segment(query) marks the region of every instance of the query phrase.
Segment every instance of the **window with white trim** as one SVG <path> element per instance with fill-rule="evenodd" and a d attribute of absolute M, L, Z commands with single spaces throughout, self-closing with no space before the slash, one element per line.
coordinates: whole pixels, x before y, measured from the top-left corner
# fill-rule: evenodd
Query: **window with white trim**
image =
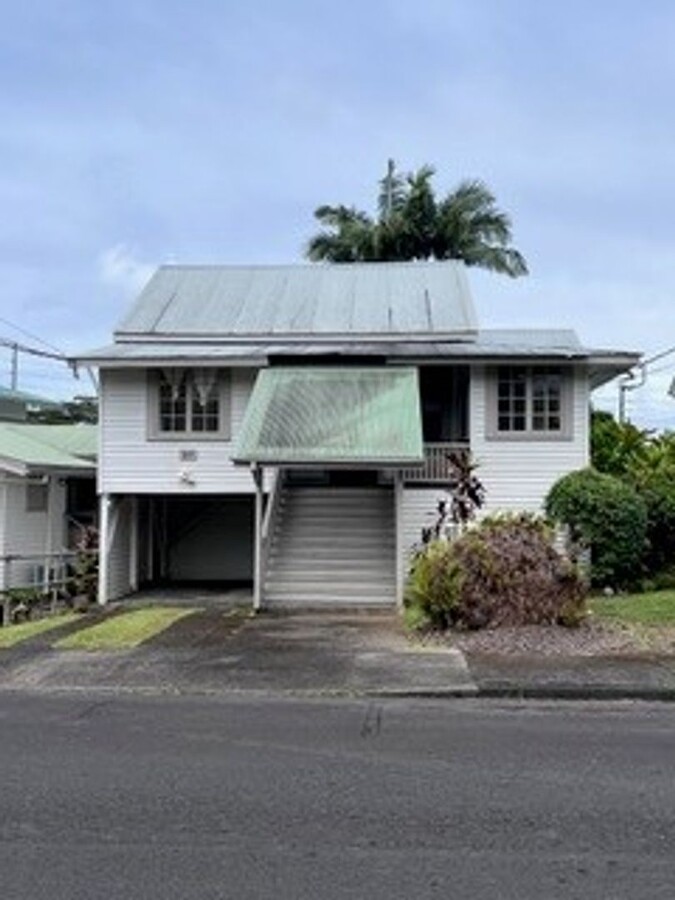
<path fill-rule="evenodd" d="M 496 368 L 491 383 L 492 389 L 488 411 L 488 437 L 567 438 L 572 437 L 571 372 L 555 366 L 529 366 L 509 365 Z"/>
<path fill-rule="evenodd" d="M 150 374 L 150 403 L 149 436 L 156 439 L 228 439 L 230 435 L 230 393 L 228 371 L 212 368 L 166 368 Z"/>

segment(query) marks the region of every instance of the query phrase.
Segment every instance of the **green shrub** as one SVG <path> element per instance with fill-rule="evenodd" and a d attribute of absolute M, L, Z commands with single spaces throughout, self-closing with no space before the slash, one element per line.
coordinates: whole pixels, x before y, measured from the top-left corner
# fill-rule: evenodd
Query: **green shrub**
<path fill-rule="evenodd" d="M 647 546 L 644 559 L 649 574 L 655 574 L 675 565 L 675 471 L 670 473 L 660 472 L 648 477 L 638 489 L 645 503 L 647 512 Z"/>
<path fill-rule="evenodd" d="M 469 629 L 530 624 L 578 624 L 584 613 L 585 587 L 574 566 L 560 555 L 554 546 L 551 532 L 542 520 L 528 515 L 519 515 L 487 519 L 452 543 L 433 543 L 415 559 L 405 603 L 419 617 L 424 616 L 431 627 L 442 628 L 452 626 Z"/>
<path fill-rule="evenodd" d="M 454 556 L 453 545 L 443 540 L 436 540 L 427 544 L 414 558 L 405 591 L 405 620 L 407 625 L 414 630 L 423 630 L 426 626 L 443 630 L 453 622 L 453 611 L 458 601 L 461 582 L 461 574 L 458 563 Z"/>
<path fill-rule="evenodd" d="M 600 473 L 592 469 L 584 469 L 569 474 L 558 480 L 551 489 L 546 500 L 546 510 L 549 517 L 568 526 L 573 544 L 591 550 L 591 582 L 596 586 L 623 587 L 634 583 L 641 573 L 641 560 L 646 547 L 647 511 L 645 503 L 634 488 L 613 476 Z"/>

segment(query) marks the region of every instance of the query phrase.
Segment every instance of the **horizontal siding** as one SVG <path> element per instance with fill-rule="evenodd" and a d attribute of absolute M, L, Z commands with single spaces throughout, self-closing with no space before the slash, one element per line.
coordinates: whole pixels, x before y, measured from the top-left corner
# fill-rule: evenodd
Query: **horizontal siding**
<path fill-rule="evenodd" d="M 577 366 L 573 382 L 573 425 L 572 440 L 486 440 L 486 377 L 484 367 L 474 367 L 472 372 L 470 404 L 470 438 L 472 453 L 479 466 L 478 474 L 486 489 L 485 513 L 508 510 L 537 512 L 542 510 L 543 503 L 550 488 L 560 476 L 589 464 L 588 441 L 589 395 L 587 374 L 583 368 Z"/>
<path fill-rule="evenodd" d="M 420 543 L 422 529 L 435 524 L 438 502 L 446 496 L 442 488 L 437 487 L 433 488 L 404 488 L 401 504 L 402 524 L 402 548 L 406 565 L 413 548 Z"/>
<path fill-rule="evenodd" d="M 234 369 L 231 374 L 231 441 L 168 440 L 147 440 L 147 386 L 145 370 L 105 370 L 101 372 L 101 394 L 102 398 L 99 470 L 99 490 L 106 493 L 163 494 L 252 493 L 254 489 L 252 478 L 246 467 L 235 467 L 230 460 L 234 441 L 238 434 L 255 378 L 255 369 Z M 185 450 L 196 450 L 197 460 L 187 463 L 181 461 L 180 453 Z M 189 473 L 192 484 L 181 481 L 181 473 Z"/>
<path fill-rule="evenodd" d="M 3 516 L 5 523 L 2 548 L 2 555 L 32 556 L 30 560 L 16 560 L 11 563 L 10 581 L 12 586 L 23 586 L 33 583 L 36 566 L 44 566 L 49 564 L 42 554 L 46 552 L 58 552 L 63 548 L 65 539 L 65 485 L 59 480 L 54 480 L 51 485 L 50 504 L 50 512 L 27 512 L 26 507 L 27 481 L 22 480 L 11 484 L 5 483 L 3 493 L 4 507 Z M 51 516 L 51 543 L 47 546 L 49 528 L 49 516 Z"/>
<path fill-rule="evenodd" d="M 115 498 L 113 507 L 110 512 L 110 528 L 117 516 L 117 522 L 107 556 L 108 576 L 108 600 L 118 599 L 130 593 L 131 589 L 130 576 L 131 548 L 131 517 L 133 508 L 131 498 Z"/>

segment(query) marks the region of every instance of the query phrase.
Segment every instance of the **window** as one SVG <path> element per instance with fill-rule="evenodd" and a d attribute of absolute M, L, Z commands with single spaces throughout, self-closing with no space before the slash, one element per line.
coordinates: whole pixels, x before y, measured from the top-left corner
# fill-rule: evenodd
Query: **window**
<path fill-rule="evenodd" d="M 26 484 L 26 512 L 46 512 L 48 508 L 48 484 L 44 483 L 30 482 Z"/>
<path fill-rule="evenodd" d="M 491 405 L 488 409 L 489 421 L 488 436 L 494 438 L 526 437 L 532 439 L 571 439 L 571 383 L 569 375 L 561 367 L 541 366 L 503 366 L 496 369 L 490 383 L 492 387 Z"/>
<path fill-rule="evenodd" d="M 229 439 L 229 380 L 225 371 L 210 368 L 196 369 L 172 368 L 150 374 L 150 410 L 149 437 L 157 439 L 179 439 L 183 438 L 214 439 Z"/>

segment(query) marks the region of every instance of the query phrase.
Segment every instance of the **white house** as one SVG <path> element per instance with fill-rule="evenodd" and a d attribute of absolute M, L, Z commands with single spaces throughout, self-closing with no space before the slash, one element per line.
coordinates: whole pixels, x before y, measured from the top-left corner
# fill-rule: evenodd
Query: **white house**
<path fill-rule="evenodd" d="M 584 348 L 568 330 L 484 331 L 478 328 L 463 264 L 456 262 L 257 267 L 165 266 L 157 271 L 115 333 L 113 345 L 85 354 L 77 361 L 100 369 L 101 411 L 98 483 L 101 507 L 101 602 L 130 593 L 144 584 L 253 581 L 255 603 L 393 603 L 401 598 L 405 558 L 434 509 L 444 481 L 446 453 L 456 447 L 471 449 L 487 491 L 487 510 L 538 510 L 551 484 L 562 474 L 587 464 L 590 390 L 636 364 L 637 354 Z"/>
<path fill-rule="evenodd" d="M 87 424 L 46 425 L 21 422 L 0 422 L 0 589 L 46 585 L 51 571 L 64 564 L 68 549 L 72 549 L 74 533 L 79 527 L 91 524 L 96 514 L 95 477 L 96 467 L 97 427 Z"/>

